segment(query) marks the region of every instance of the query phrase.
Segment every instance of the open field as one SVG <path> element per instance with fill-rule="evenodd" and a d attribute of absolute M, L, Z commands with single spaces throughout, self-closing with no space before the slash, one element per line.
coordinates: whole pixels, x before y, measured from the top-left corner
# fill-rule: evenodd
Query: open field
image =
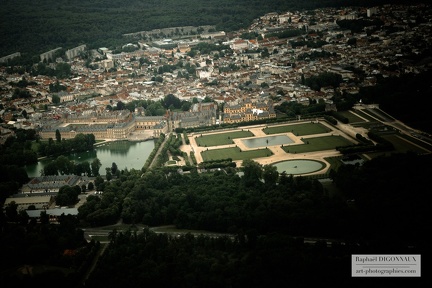
<path fill-rule="evenodd" d="M 374 117 L 376 117 L 380 119 L 381 121 L 386 122 L 391 122 L 396 120 L 394 118 L 383 111 L 379 109 L 375 108 L 370 108 L 372 109 L 367 109 L 366 113 L 368 113 Z"/>
<path fill-rule="evenodd" d="M 245 151 L 241 151 L 241 149 L 237 147 L 233 147 L 231 148 L 227 148 L 208 150 L 201 152 L 204 161 L 216 160 L 227 159 L 231 158 L 233 161 L 251 159 L 265 157 L 267 157 L 273 154 L 268 148 L 262 149 L 253 150 Z"/>
<path fill-rule="evenodd" d="M 360 127 L 364 128 L 368 130 L 372 129 L 377 126 L 382 126 L 384 125 L 380 122 L 376 121 L 372 121 L 370 122 L 359 122 L 349 124 L 352 125 L 354 127 Z"/>
<path fill-rule="evenodd" d="M 329 128 L 319 123 L 303 123 L 301 124 L 297 124 L 278 126 L 268 127 L 263 129 L 263 132 L 268 135 L 273 134 L 285 133 L 290 132 L 298 136 L 303 136 L 308 135 L 325 133 L 329 132 Z"/>
<path fill-rule="evenodd" d="M 368 114 L 367 114 L 361 110 L 357 109 L 356 111 L 355 109 L 355 113 L 359 115 L 359 116 L 364 118 L 368 120 L 369 121 L 375 122 L 378 120 L 372 117 Z"/>
<path fill-rule="evenodd" d="M 365 122 L 366 120 L 360 117 L 353 113 L 356 113 L 356 111 L 341 111 L 337 113 L 345 117 L 349 120 L 349 123 L 352 123 Z"/>
<path fill-rule="evenodd" d="M 252 132 L 248 131 L 233 131 L 235 132 L 231 132 L 212 134 L 204 135 L 200 136 L 196 136 L 195 140 L 198 146 L 205 147 L 217 146 L 233 144 L 234 143 L 231 139 L 242 138 L 251 137 L 255 135 Z"/>
<path fill-rule="evenodd" d="M 408 140 L 401 137 L 396 134 L 392 134 L 390 135 L 383 135 L 382 137 L 392 143 L 395 149 L 394 153 L 395 152 L 400 153 L 405 153 L 411 151 L 411 152 L 420 153 L 425 153 L 429 151 L 419 146 L 412 142 L 409 142 Z"/>
<path fill-rule="evenodd" d="M 417 146 L 419 146 L 423 148 L 424 150 L 428 151 L 432 151 L 432 144 L 423 141 L 415 137 L 412 137 L 408 135 L 404 134 L 401 134 L 398 136 L 409 142 Z"/>
<path fill-rule="evenodd" d="M 320 151 L 334 149 L 339 146 L 343 146 L 352 145 L 353 143 L 341 136 L 333 136 L 324 136 L 320 137 L 308 138 L 303 139 L 305 145 L 294 145 L 286 146 L 282 147 L 285 152 L 290 153 L 302 153 Z"/>
<path fill-rule="evenodd" d="M 327 157 L 323 159 L 328 162 L 332 168 L 333 169 L 337 170 L 343 164 L 341 160 L 342 160 L 342 156 L 337 156 L 333 157 Z"/>

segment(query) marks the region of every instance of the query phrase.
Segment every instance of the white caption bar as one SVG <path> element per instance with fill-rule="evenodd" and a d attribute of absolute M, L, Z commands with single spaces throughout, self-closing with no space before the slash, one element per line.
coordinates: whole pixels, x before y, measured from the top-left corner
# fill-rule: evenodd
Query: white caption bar
<path fill-rule="evenodd" d="M 417 254 L 374 254 L 370 255 L 366 254 L 352 254 L 352 277 L 421 277 L 421 255 Z"/>

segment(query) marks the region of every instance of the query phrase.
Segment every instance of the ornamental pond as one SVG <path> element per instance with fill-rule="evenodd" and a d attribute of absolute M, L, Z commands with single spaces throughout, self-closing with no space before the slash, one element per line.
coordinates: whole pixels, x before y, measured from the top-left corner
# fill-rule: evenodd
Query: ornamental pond
<path fill-rule="evenodd" d="M 271 146 L 287 144 L 294 143 L 294 142 L 291 138 L 286 135 L 274 135 L 276 136 L 258 137 L 241 139 L 241 140 L 245 145 L 246 147 L 251 148 L 255 148 Z"/>
<path fill-rule="evenodd" d="M 278 162 L 273 164 L 273 166 L 276 166 L 278 172 L 281 173 L 285 172 L 287 175 L 291 175 L 304 174 L 316 172 L 321 170 L 325 168 L 326 166 L 323 162 L 314 160 L 300 159 L 296 160 L 289 160 Z"/>

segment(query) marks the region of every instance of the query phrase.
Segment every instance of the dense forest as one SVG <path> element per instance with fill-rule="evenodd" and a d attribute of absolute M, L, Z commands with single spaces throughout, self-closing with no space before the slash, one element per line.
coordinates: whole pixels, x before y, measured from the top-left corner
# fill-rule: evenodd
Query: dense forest
<path fill-rule="evenodd" d="M 241 178 L 232 170 L 201 174 L 195 173 L 181 175 L 165 169 L 154 169 L 147 172 L 141 177 L 130 171 L 123 171 L 120 177 L 115 181 L 106 182 L 98 187 L 104 192 L 104 198 L 88 197 L 88 201 L 79 208 L 81 220 L 89 225 L 99 226 L 116 223 L 120 217 L 126 223 L 140 223 L 152 226 L 174 224 L 180 228 L 207 230 L 211 231 L 259 235 L 277 232 L 290 235 L 298 235 L 310 237 L 328 237 L 380 243 L 384 240 L 387 246 L 421 246 L 423 239 L 416 236 L 424 234 L 429 221 L 421 215 L 426 212 L 426 202 L 422 201 L 428 186 L 427 169 L 431 162 L 431 156 L 419 156 L 408 154 L 396 154 L 391 157 L 383 157 L 366 162 L 363 166 L 345 165 L 331 175 L 341 193 L 330 193 L 316 180 L 275 173 L 271 166 L 262 166 L 251 160 L 244 160 L 244 174 Z M 397 236 L 387 243 L 389 235 Z M 374 219 L 384 219 L 372 224 Z M 403 207 L 403 213 L 398 212 Z"/>
<path fill-rule="evenodd" d="M 233 238 L 226 237 L 212 238 L 208 236 L 193 236 L 189 234 L 174 237 L 145 230 L 141 235 L 129 231 L 112 234 L 110 248 L 105 253 L 97 269 L 86 283 L 85 287 L 183 287 L 228 287 L 237 288 L 248 287 L 252 288 L 277 287 L 326 287 L 363 287 L 378 283 L 388 286 L 405 285 L 409 287 L 422 287 L 422 278 L 406 278 L 394 277 L 357 279 L 350 277 L 351 255 L 375 252 L 379 253 L 386 250 L 373 250 L 350 243 L 342 245 L 335 243 L 328 247 L 324 241 L 319 241 L 314 244 L 306 244 L 300 239 L 277 233 L 254 237 L 239 235 Z M 414 249 L 398 249 L 398 253 L 414 253 L 419 251 Z"/>
<path fill-rule="evenodd" d="M 295 287 L 308 287 L 318 279 L 322 285 L 360 287 L 360 283 L 350 277 L 351 254 L 421 254 L 425 258 L 431 252 L 427 236 L 432 223 L 428 214 L 429 170 L 424 168 L 432 166 L 432 156 L 407 153 L 375 158 L 362 165 L 345 165 L 331 174 L 337 189 L 330 191 L 317 180 L 286 175 L 275 177 L 270 168 L 249 160 L 245 164 L 244 176 L 240 177 L 234 171 L 182 174 L 164 169 L 149 170 L 141 177 L 141 172 L 122 170 L 118 178 L 99 184 L 104 197 L 89 196 L 87 203 L 80 208 L 80 226 L 74 218 L 62 217 L 60 225 L 48 224 L 44 214 L 40 224 L 28 219 L 24 213 L 17 214 L 10 206 L 1 218 L 0 243 L 7 261 L 1 264 L 3 269 L 15 267 L 24 264 L 63 267 L 60 271 L 47 269 L 33 277 L 23 276 L 18 273 L 0 273 L 0 279 L 10 287 L 20 287 L 27 283 L 42 283 L 46 281 L 65 281 L 63 287 L 78 287 L 83 276 L 81 267 L 87 267 L 95 243 L 83 244 L 81 226 L 87 221 L 89 225 L 116 223 L 120 216 L 127 223 L 155 225 L 174 223 L 177 227 L 203 229 L 230 233 L 216 237 L 206 236 L 157 234 L 149 230 L 112 231 L 109 235 L 110 243 L 95 270 L 85 283 L 85 287 L 263 287 L 284 286 L 289 283 Z M 411 279 L 409 287 L 415 287 L 420 279 Z M 303 239 L 316 239 L 311 244 Z"/>
<path fill-rule="evenodd" d="M 25 0 L 5 0 L 0 2 L 0 56 L 4 56 L 17 52 L 21 52 L 22 56 L 30 59 L 35 55 L 60 47 L 64 49 L 69 49 L 82 44 L 87 44 L 89 48 L 111 47 L 120 43 L 125 44 L 122 34 L 169 27 L 215 25 L 217 30 L 232 31 L 248 27 L 253 20 L 269 12 L 281 12 L 292 10 L 312 9 L 331 6 L 336 7 L 347 6 L 346 0 L 307 0 L 303 1 L 289 0 L 179 0 L 133 0 L 129 1 L 111 0 L 40 0 L 31 4 Z M 378 0 L 358 0 L 348 2 L 352 6 L 364 6 L 384 4 L 390 1 Z M 412 3 L 405 0 L 392 1 L 392 3 Z"/>

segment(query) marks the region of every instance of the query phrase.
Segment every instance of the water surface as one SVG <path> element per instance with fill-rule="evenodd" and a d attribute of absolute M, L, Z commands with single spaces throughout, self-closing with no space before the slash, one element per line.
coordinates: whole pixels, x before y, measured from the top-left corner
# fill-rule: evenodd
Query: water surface
<path fill-rule="evenodd" d="M 313 160 L 299 159 L 301 160 L 289 160 L 276 163 L 272 165 L 276 167 L 279 173 L 283 173 L 284 172 L 289 175 L 303 174 L 315 172 L 324 169 L 326 165 L 322 162 Z"/>
<path fill-rule="evenodd" d="M 294 141 L 289 137 L 285 135 L 275 135 L 277 136 L 257 137 L 242 139 L 240 140 L 249 148 L 255 148 L 271 146 L 278 145 L 294 143 Z"/>
<path fill-rule="evenodd" d="M 139 142 L 121 141 L 109 142 L 96 147 L 94 150 L 66 155 L 69 159 L 79 163 L 86 161 L 90 163 L 97 158 L 100 160 L 102 165 L 99 171 L 100 175 L 105 175 L 106 168 L 111 168 L 113 161 L 120 170 L 129 169 L 133 169 L 140 170 L 144 165 L 148 157 L 154 148 L 154 140 L 149 140 L 147 141 Z M 52 159 L 49 158 L 40 160 L 37 164 L 27 166 L 26 170 L 29 177 L 36 177 L 40 176 L 43 169 Z"/>

